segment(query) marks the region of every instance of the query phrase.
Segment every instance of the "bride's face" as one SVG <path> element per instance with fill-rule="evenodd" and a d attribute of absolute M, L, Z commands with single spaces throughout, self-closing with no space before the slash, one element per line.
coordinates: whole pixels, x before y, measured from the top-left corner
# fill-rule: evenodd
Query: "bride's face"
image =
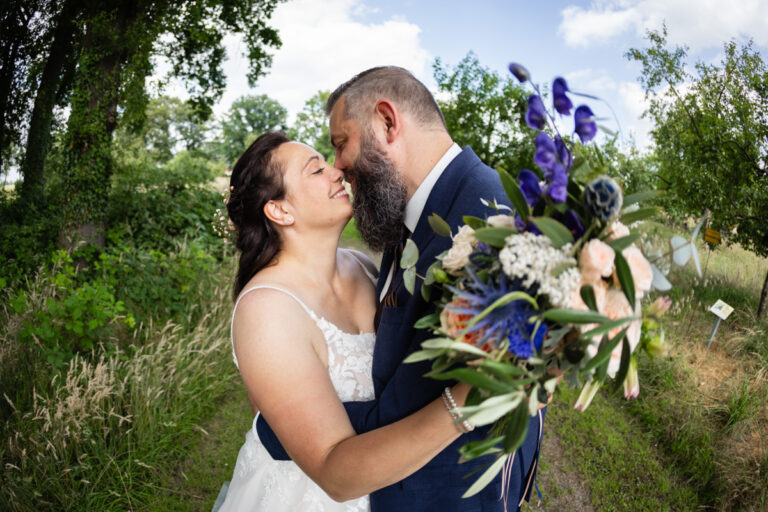
<path fill-rule="evenodd" d="M 306 227 L 345 226 L 352 214 L 352 204 L 343 182 L 343 172 L 327 163 L 322 155 L 309 146 L 295 142 L 286 142 L 276 149 L 275 157 L 283 164 L 284 173 L 283 177 L 286 189 L 285 207 L 290 210 L 297 228 Z"/>

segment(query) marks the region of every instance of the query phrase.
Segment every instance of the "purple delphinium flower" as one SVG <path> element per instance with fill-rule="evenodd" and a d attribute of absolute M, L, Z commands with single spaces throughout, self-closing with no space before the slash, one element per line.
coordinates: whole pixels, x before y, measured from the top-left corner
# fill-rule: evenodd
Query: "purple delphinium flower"
<path fill-rule="evenodd" d="M 570 152 L 560 136 L 556 136 L 554 142 L 556 150 L 557 155 L 559 160 L 568 173 L 570 171 L 573 164 L 573 158 Z"/>
<path fill-rule="evenodd" d="M 561 77 L 559 77 L 554 80 L 552 89 L 553 95 L 553 103 L 556 111 L 563 115 L 570 115 L 570 111 L 573 106 L 571 100 L 567 97 L 566 92 L 569 90 L 566 81 Z"/>
<path fill-rule="evenodd" d="M 546 123 L 546 110 L 540 96 L 536 95 L 531 95 L 528 99 L 528 109 L 526 113 L 525 119 L 527 123 L 531 128 L 540 130 L 543 129 Z"/>
<path fill-rule="evenodd" d="M 558 215 L 554 217 L 559 220 L 567 227 L 574 237 L 574 239 L 578 239 L 586 232 L 578 216 L 572 209 L 568 209 L 561 217 Z"/>
<path fill-rule="evenodd" d="M 534 207 L 539 201 L 542 193 L 539 181 L 538 176 L 530 170 L 524 169 L 518 174 L 518 180 L 520 183 L 520 189 L 529 205 Z"/>
<path fill-rule="evenodd" d="M 515 215 L 515 227 L 518 232 L 529 232 L 535 235 L 541 235 L 542 233 L 534 223 L 530 221 L 526 223 L 519 215 Z"/>
<path fill-rule="evenodd" d="M 583 144 L 594 138 L 597 128 L 594 118 L 594 114 L 589 107 L 585 105 L 581 105 L 576 110 L 574 114 L 575 124 L 575 132 L 578 134 Z"/>
<path fill-rule="evenodd" d="M 510 72 L 517 78 L 520 83 L 523 83 L 529 80 L 530 76 L 529 72 L 525 67 L 520 64 L 516 63 L 510 63 L 508 67 Z"/>
<path fill-rule="evenodd" d="M 558 163 L 556 163 L 551 170 L 545 173 L 545 177 L 550 183 L 547 193 L 554 201 L 562 203 L 566 201 L 567 197 L 567 192 L 568 176 L 563 166 Z"/>
<path fill-rule="evenodd" d="M 476 344 L 481 347 L 489 345 L 497 349 L 506 338 L 509 342 L 509 351 L 514 355 L 521 358 L 529 358 L 540 348 L 546 333 L 546 326 L 542 323 L 534 334 L 535 324 L 529 321 L 537 312 L 526 300 L 518 300 L 497 308 L 469 329 L 468 333 L 476 332 L 483 337 Z M 464 283 L 464 290 L 450 286 L 449 290 L 456 296 L 452 302 L 457 306 L 446 306 L 450 311 L 459 315 L 468 315 L 475 317 L 500 298 L 514 290 L 506 276 L 502 274 L 497 281 L 492 280 L 486 284 L 468 267 L 469 278 Z"/>
<path fill-rule="evenodd" d="M 534 157 L 534 161 L 544 170 L 550 170 L 557 162 L 555 142 L 550 138 L 548 134 L 542 131 L 535 137 L 535 145 L 536 149 Z"/>

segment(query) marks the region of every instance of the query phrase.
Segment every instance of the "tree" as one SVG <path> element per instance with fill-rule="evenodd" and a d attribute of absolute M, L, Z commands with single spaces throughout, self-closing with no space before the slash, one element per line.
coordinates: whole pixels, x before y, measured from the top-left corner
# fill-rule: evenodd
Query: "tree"
<path fill-rule="evenodd" d="M 515 174 L 521 169 L 532 166 L 533 158 L 532 130 L 527 127 L 524 120 L 527 104 L 528 93 L 510 76 L 503 80 L 499 74 L 481 66 L 476 56 L 471 52 L 454 68 L 444 67 L 439 58 L 433 63 L 433 75 L 438 85 L 439 93 L 437 97 L 451 137 L 460 145 L 469 145 L 486 164 L 492 167 L 500 166 Z"/>
<path fill-rule="evenodd" d="M 249 96 L 243 96 L 234 101 L 221 124 L 222 138 L 221 151 L 229 164 L 233 164 L 245 150 L 248 142 L 264 132 L 278 130 L 286 130 L 287 110 L 280 103 L 266 95 L 253 95 Z"/>
<path fill-rule="evenodd" d="M 724 44 L 724 57 L 720 64 L 697 63 L 693 74 L 685 69 L 686 48 L 667 48 L 665 27 L 660 31 L 647 33 L 650 46 L 644 49 L 631 49 L 625 56 L 642 64 L 641 83 L 650 102 L 648 114 L 656 124 L 652 132 L 661 180 L 669 185 L 669 199 L 691 214 L 699 215 L 708 209 L 716 226 L 737 228 L 732 240 L 762 256 L 768 256 L 768 217 L 765 212 L 768 201 L 768 67 L 750 42 L 741 46 L 732 41 Z M 767 272 L 758 306 L 758 317 L 765 318 L 768 299 L 768 276 Z"/>
<path fill-rule="evenodd" d="M 225 79 L 221 67 L 225 52 L 222 42 L 225 31 L 243 33 L 247 45 L 250 62 L 249 78 L 253 83 L 271 61 L 265 48 L 279 45 L 278 33 L 265 25 L 278 0 L 238 0 L 229 2 L 202 0 L 181 3 L 164 0 L 83 1 L 83 32 L 71 98 L 66 140 L 69 150 L 69 161 L 66 167 L 64 217 L 66 225 L 62 233 L 62 246 L 71 247 L 87 240 L 103 246 L 103 224 L 112 169 L 111 136 L 120 119 L 130 123 L 141 123 L 148 99 L 144 81 L 153 71 L 153 56 L 163 55 L 172 62 L 172 74 L 185 80 L 193 94 L 190 102 L 203 119 L 210 115 L 212 105 L 223 91 Z"/>
<path fill-rule="evenodd" d="M 330 139 L 330 132 L 328 119 L 325 113 L 325 106 L 331 91 L 319 91 L 306 101 L 302 111 L 297 114 L 294 124 L 288 131 L 288 135 L 293 139 L 308 145 L 314 148 L 324 156 L 329 161 L 334 156 L 335 152 Z"/>

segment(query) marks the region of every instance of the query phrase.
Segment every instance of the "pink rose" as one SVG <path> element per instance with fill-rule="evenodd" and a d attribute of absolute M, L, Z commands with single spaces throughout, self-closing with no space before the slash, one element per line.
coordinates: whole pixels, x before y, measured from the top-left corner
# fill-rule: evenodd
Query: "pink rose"
<path fill-rule="evenodd" d="M 611 288 L 606 292 L 605 308 L 601 313 L 612 320 L 616 320 L 633 316 L 638 318 L 630 322 L 626 334 L 627 340 L 630 347 L 630 351 L 633 352 L 639 342 L 641 333 L 640 305 L 637 301 L 635 311 L 633 311 L 623 292 L 615 288 Z M 611 377 L 615 376 L 619 369 L 620 365 L 622 350 L 622 343 L 616 346 L 611 354 L 607 372 Z M 611 338 L 615 337 L 627 324 L 615 328 L 608 332 L 607 336 Z"/>
<path fill-rule="evenodd" d="M 613 249 L 605 243 L 597 239 L 591 239 L 583 248 L 579 257 L 580 268 L 584 283 L 591 283 L 600 280 L 600 277 L 608 277 L 612 274 L 614 262 L 615 254 Z"/>
<path fill-rule="evenodd" d="M 614 221 L 611 225 L 609 229 L 609 233 L 608 240 L 615 240 L 629 235 L 630 231 L 628 227 L 619 221 Z"/>
<path fill-rule="evenodd" d="M 639 248 L 632 245 L 621 252 L 627 262 L 634 281 L 636 295 L 640 297 L 646 292 L 650 291 L 653 278 L 653 272 L 651 266 Z"/>

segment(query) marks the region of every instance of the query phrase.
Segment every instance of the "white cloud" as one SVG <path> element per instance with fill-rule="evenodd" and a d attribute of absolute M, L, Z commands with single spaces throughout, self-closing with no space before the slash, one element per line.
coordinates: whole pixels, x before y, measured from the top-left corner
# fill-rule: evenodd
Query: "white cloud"
<path fill-rule="evenodd" d="M 753 38 L 758 45 L 768 45 L 768 2 L 764 0 L 732 0 L 726 4 L 720 0 L 593 0 L 589 7 L 569 6 L 561 11 L 562 21 L 557 31 L 567 45 L 575 47 L 586 47 L 607 42 L 628 32 L 641 36 L 649 29 L 657 30 L 666 21 L 671 43 L 689 45 L 694 51 L 721 46 L 723 42 L 733 38 Z"/>
<path fill-rule="evenodd" d="M 214 111 L 219 114 L 227 110 L 233 100 L 244 94 L 266 94 L 277 100 L 288 109 L 292 118 L 314 93 L 322 89 L 333 89 L 359 72 L 376 65 L 393 64 L 407 68 L 423 81 L 429 81 L 429 67 L 432 57 L 420 44 L 420 27 L 401 18 L 385 20 L 379 23 L 364 23 L 360 18 L 376 13 L 376 9 L 367 6 L 363 0 L 293 0 L 279 6 L 269 23 L 278 30 L 283 43 L 281 48 L 274 53 L 273 63 L 266 76 L 260 79 L 255 90 L 248 87 L 246 77 L 248 67 L 247 58 L 242 56 L 244 45 L 238 37 L 232 36 L 226 39 L 229 58 L 224 67 L 228 78 L 226 91 Z"/>

